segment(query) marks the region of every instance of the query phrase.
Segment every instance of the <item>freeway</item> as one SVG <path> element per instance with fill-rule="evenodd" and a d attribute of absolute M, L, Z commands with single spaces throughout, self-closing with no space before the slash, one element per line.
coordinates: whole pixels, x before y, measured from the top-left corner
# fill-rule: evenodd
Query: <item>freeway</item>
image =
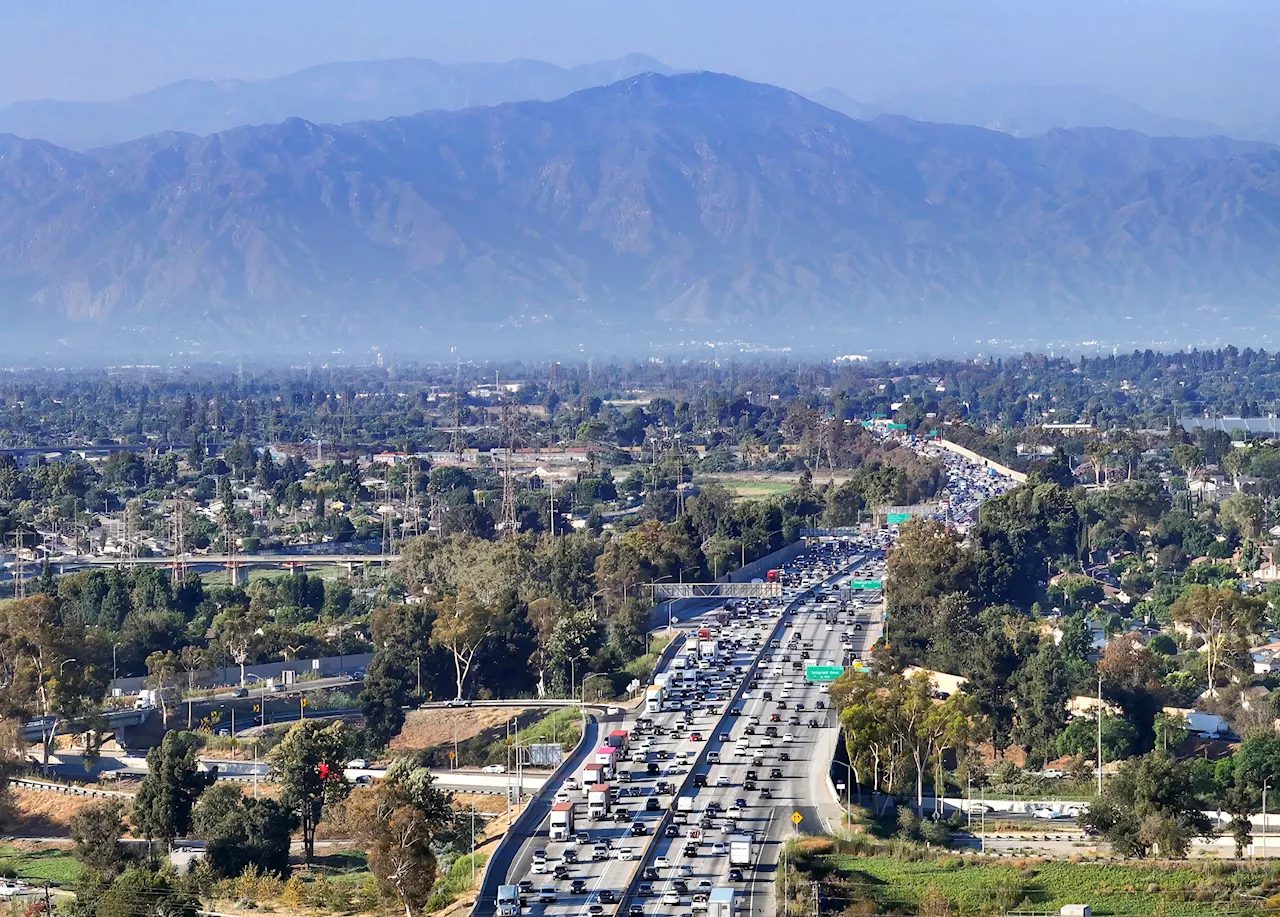
<path fill-rule="evenodd" d="M 733 717 L 712 745 L 721 761 L 707 766 L 707 787 L 695 791 L 688 823 L 677 827 L 679 836 L 661 839 L 653 855 L 657 876 L 642 912 L 657 915 L 683 913 L 692 906 L 691 896 L 713 887 L 732 886 L 746 900 L 742 910 L 751 915 L 776 913 L 772 884 L 783 841 L 798 832 L 827 833 L 840 825 L 841 808 L 832 795 L 826 779 L 838 734 L 823 684 L 808 684 L 804 674 L 808 665 L 842 665 L 846 655 L 844 635 L 852 653 L 865 653 L 878 637 L 879 609 L 870 607 L 829 626 L 831 606 L 808 600 L 800 602 L 766 649 L 756 673 L 741 700 L 741 716 Z M 724 847 L 734 832 L 752 833 L 752 865 L 734 882 Z M 695 825 L 702 830 L 703 843 L 695 847 L 687 845 Z M 846 573 L 828 582 L 837 588 L 849 579 Z M 791 821 L 794 814 L 802 816 L 798 826 Z M 863 626 L 854 631 L 854 620 Z"/>
<path fill-rule="evenodd" d="M 702 823 L 674 824 L 672 789 L 691 801 L 710 836 L 716 812 L 728 813 L 739 800 L 751 758 L 734 759 L 728 745 L 754 731 L 746 705 L 763 711 L 765 681 L 778 679 L 780 693 L 787 673 L 760 670 L 761 659 L 784 655 L 770 645 L 771 638 L 783 642 L 788 614 L 779 604 L 758 600 L 739 604 L 728 626 L 716 628 L 726 642 L 717 662 L 682 671 L 693 675 L 663 710 L 641 718 L 639 735 L 635 716 L 624 721 L 632 734 L 633 774 L 618 783 L 617 807 L 638 807 L 613 821 L 581 822 L 581 805 L 576 806 L 579 836 L 568 843 L 549 841 L 549 826 L 545 821 L 520 843 L 507 862 L 494 865 L 477 900 L 476 913 L 485 917 L 494 912 L 496 884 L 524 882 L 532 917 L 577 917 L 602 912 L 621 898 L 620 914 L 630 909 L 626 890 L 636 886 L 638 869 L 649 869 L 649 884 L 664 883 L 671 892 L 682 882 L 686 892 L 726 880 L 725 869 L 715 870 L 724 841 L 702 836 Z M 751 813 L 762 839 L 780 836 L 778 812 L 809 801 L 815 827 L 838 811 L 827 787 L 826 774 L 836 730 L 806 725 L 810 710 L 818 722 L 826 721 L 815 700 L 808 702 L 799 724 L 785 723 L 795 736 L 784 748 L 784 738 L 757 740 L 779 749 L 761 747 L 750 754 L 790 759 L 791 780 L 763 777 L 756 785 L 775 779 L 781 798 L 772 803 L 763 792 Z M 849 564 L 828 545 L 793 563 L 793 571 L 803 582 L 789 589 L 796 597 L 787 608 L 812 609 L 802 600 L 809 585 L 840 579 L 833 572 Z M 806 651 L 814 662 L 841 663 L 845 654 L 833 624 L 818 651 L 796 649 L 796 663 Z M 547 788 L 577 803 L 582 790 L 565 785 Z M 690 767 L 709 778 L 704 788 L 690 786 Z M 856 647 L 870 646 L 873 632 L 857 632 Z M 693 629 L 702 615 L 690 614 L 679 628 Z M 540 902 L 532 891 L 546 886 L 556 889 Z M 769 665 L 793 671 L 790 661 L 778 658 Z M 558 866 L 565 885 L 549 874 Z M 803 615 L 822 626 L 815 611 Z M 722 610 L 717 602 L 697 611 Z M 675 891 L 682 904 L 690 900 L 684 892 Z M 686 843 L 698 841 L 686 857 Z"/>

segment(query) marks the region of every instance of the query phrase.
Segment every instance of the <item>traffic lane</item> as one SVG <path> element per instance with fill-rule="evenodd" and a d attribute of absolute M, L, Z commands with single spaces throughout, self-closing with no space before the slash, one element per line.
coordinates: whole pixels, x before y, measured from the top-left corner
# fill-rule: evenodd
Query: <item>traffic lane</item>
<path fill-rule="evenodd" d="M 570 879 L 579 878 L 587 882 L 588 893 L 580 896 L 572 894 L 549 874 L 533 874 L 534 851 L 545 850 L 548 863 L 563 862 L 564 851 L 575 845 L 549 841 L 549 807 L 546 818 L 539 823 L 539 829 L 524 842 L 508 874 L 514 883 L 526 878 L 537 888 L 548 884 L 557 886 L 557 901 L 550 905 L 533 902 L 530 913 L 555 914 L 583 912 L 601 888 L 620 888 L 625 885 L 635 867 L 635 860 L 615 860 L 618 850 L 631 849 L 638 854 L 648 837 L 631 837 L 629 824 L 587 819 L 583 788 L 569 794 L 575 805 L 575 831 L 585 831 L 591 840 L 584 850 L 578 847 L 579 863 L 566 865 Z M 619 764 L 618 771 L 638 768 L 643 772 L 626 787 L 634 787 L 646 794 L 642 797 L 619 797 L 617 808 L 628 808 L 627 803 L 634 799 L 640 803 L 652 793 L 661 776 L 643 773 L 644 765 L 636 765 L 628 760 Z M 611 845 L 611 859 L 604 861 L 590 860 L 591 849 L 598 840 Z M 681 716 L 676 713 L 658 713 L 651 718 L 668 730 Z M 589 746 L 573 772 L 577 776 L 599 746 L 599 742 Z M 642 814 L 639 819 L 642 823 L 652 821 L 651 817 Z M 634 734 L 634 718 L 626 722 Z M 613 784 L 621 788 L 622 783 L 615 778 Z"/>
<path fill-rule="evenodd" d="M 692 741 L 691 735 L 700 730 L 707 731 L 713 728 L 724 706 L 722 701 L 712 713 L 701 708 L 694 714 L 692 726 L 677 740 L 671 734 L 672 728 L 684 719 L 682 713 L 674 711 L 652 715 L 655 725 L 664 728 L 665 735 L 657 736 L 645 756 L 666 750 L 669 756 L 660 775 L 648 775 L 627 785 L 628 790 L 635 786 L 645 793 L 643 797 L 619 795 L 617 808 L 626 808 L 633 800 L 642 804 L 650 797 L 659 799 L 660 809 L 654 810 L 643 808 L 636 812 L 634 820 L 646 825 L 648 829 L 644 835 L 631 839 L 629 823 L 610 833 L 617 848 L 631 850 L 636 859 L 605 861 L 602 871 L 593 866 L 570 871 L 573 878 L 581 878 L 588 883 L 586 892 L 579 895 L 559 893 L 556 904 L 549 907 L 540 905 L 535 913 L 558 914 L 585 913 L 587 907 L 597 899 L 599 890 L 623 888 L 629 883 L 655 827 L 661 820 L 666 807 L 661 805 L 664 798 L 656 795 L 655 788 L 659 779 L 676 781 L 683 777 L 688 765 L 678 757 L 683 752 L 691 761 L 704 743 Z M 743 652 L 734 656 L 735 663 L 749 658 Z M 557 851 L 553 849 L 547 854 L 550 860 Z M 644 741 L 638 738 L 636 748 Z"/>
<path fill-rule="evenodd" d="M 727 810 L 741 786 L 741 779 L 735 781 L 731 776 L 728 783 L 719 781 L 719 773 L 731 773 L 727 770 L 722 770 L 711 778 L 711 785 L 697 790 L 693 796 L 695 807 L 701 813 L 710 802 L 717 802 Z M 683 863 L 683 843 L 678 851 L 673 849 L 675 839 L 663 837 L 657 842 L 655 853 L 655 863 L 660 856 L 666 858 L 668 870 L 678 870 Z M 736 739 L 735 734 L 746 730 L 741 724 L 750 722 L 750 714 L 745 711 L 743 716 L 729 719 L 727 734 Z M 745 777 L 746 763 L 739 765 L 724 762 L 722 757 L 722 763 L 710 766 L 707 773 L 711 773 L 710 768 L 732 768 Z M 744 697 L 744 707 L 749 700 L 753 709 L 760 709 L 761 698 L 758 692 L 754 692 L 751 698 Z M 716 751 L 723 752 L 728 744 L 717 735 L 713 739 Z M 677 877 L 668 875 L 664 884 L 663 892 L 671 890 L 670 885 Z M 723 839 L 733 832 L 723 830 L 725 822 L 717 823 Z M 767 629 L 768 634 L 785 633 L 785 629 L 780 631 L 775 622 L 773 627 Z M 724 875 L 720 877 L 722 882 L 727 876 L 727 853 L 725 854 Z M 717 862 L 710 871 L 714 874 L 719 873 Z M 684 907 L 684 900 L 682 896 L 680 903 L 670 907 Z M 761 653 L 753 654 L 753 659 L 761 655 L 766 647 L 762 645 Z M 712 859 L 718 861 L 723 857 L 713 855 Z M 718 842 L 727 845 L 727 841 L 722 840 Z M 713 838 L 710 843 L 718 843 Z"/>

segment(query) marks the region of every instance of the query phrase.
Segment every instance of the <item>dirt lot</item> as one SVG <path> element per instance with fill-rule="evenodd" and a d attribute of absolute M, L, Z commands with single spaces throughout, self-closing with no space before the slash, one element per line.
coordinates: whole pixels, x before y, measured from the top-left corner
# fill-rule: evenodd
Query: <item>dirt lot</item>
<path fill-rule="evenodd" d="M 400 734 L 393 739 L 390 745 L 391 752 L 420 750 L 436 747 L 456 740 L 460 742 L 473 737 L 485 731 L 501 725 L 512 716 L 513 710 L 506 708 L 467 708 L 463 709 L 442 709 L 416 710 L 408 712 L 405 725 Z M 520 720 L 526 724 L 531 720 L 523 713 Z"/>
<path fill-rule="evenodd" d="M 87 807 L 104 801 L 98 798 L 65 795 L 61 793 L 41 791 L 12 787 L 11 791 L 14 803 L 14 818 L 5 828 L 6 833 L 17 836 L 50 837 L 65 836 L 70 819 L 78 812 Z"/>

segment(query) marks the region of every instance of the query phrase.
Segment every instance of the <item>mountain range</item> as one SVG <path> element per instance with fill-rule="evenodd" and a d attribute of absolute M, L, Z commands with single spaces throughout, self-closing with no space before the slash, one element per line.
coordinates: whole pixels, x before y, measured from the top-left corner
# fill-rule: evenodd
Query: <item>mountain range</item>
<path fill-rule="evenodd" d="M 603 342 L 622 350 L 676 337 L 849 347 L 874 343 L 920 349 L 991 339 L 1087 340 L 1086 335 L 1127 332 L 1147 340 L 1195 340 L 1269 323 L 1280 289 L 1280 148 L 1224 138 L 1156 138 L 1114 129 L 1078 128 L 1023 138 L 974 127 L 922 123 L 888 115 L 860 122 L 788 91 L 702 71 L 668 76 L 646 73 L 548 102 L 531 101 L 328 126 L 297 119 L 200 136 L 171 132 L 84 152 L 11 136 L 0 137 L 0 309 L 13 336 L 84 337 L 99 346 L 143 334 L 259 349 L 286 342 L 386 342 L 426 350 L 459 343 Z"/>
<path fill-rule="evenodd" d="M 674 70 L 644 54 L 633 55 L 566 68 L 533 59 L 490 63 L 445 64 L 417 58 L 328 63 L 276 78 L 261 80 L 183 80 L 118 101 L 69 102 L 52 100 L 24 101 L 0 107 L 0 131 L 83 150 L 169 131 L 206 135 L 245 125 L 274 123 L 297 117 L 320 123 L 377 120 L 434 109 L 453 110 L 513 101 L 557 99 L 588 87 L 604 85 L 644 72 L 670 73 Z"/>
<path fill-rule="evenodd" d="M 1022 136 L 1041 134 L 1056 128 L 1111 127 L 1157 136 L 1189 137 L 1235 135 L 1231 131 L 1213 123 L 1172 117 L 1152 111 L 1140 105 L 1090 87 L 1074 85 L 1045 86 L 1010 84 L 974 87 L 957 95 L 934 92 L 904 93 L 874 104 L 856 101 L 838 89 L 828 87 L 808 95 L 813 100 L 857 119 L 869 119 L 884 114 L 896 114 L 920 121 L 972 125 Z M 1280 134 L 1265 126 L 1256 126 L 1249 132 L 1237 134 L 1250 139 L 1280 140 Z"/>

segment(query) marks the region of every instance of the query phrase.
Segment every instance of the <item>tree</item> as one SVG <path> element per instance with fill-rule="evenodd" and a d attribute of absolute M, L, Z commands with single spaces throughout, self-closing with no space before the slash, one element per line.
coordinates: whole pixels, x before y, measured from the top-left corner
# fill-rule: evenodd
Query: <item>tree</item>
<path fill-rule="evenodd" d="M 205 842 L 205 860 L 221 877 L 239 876 L 250 863 L 265 872 L 288 877 L 291 834 L 296 825 L 293 815 L 274 799 L 246 797 L 235 783 L 219 783 L 205 791 L 194 809 L 194 829 Z"/>
<path fill-rule="evenodd" d="M 281 787 L 280 803 L 295 817 L 301 829 L 305 859 L 309 864 L 314 854 L 315 830 L 326 810 L 344 799 L 351 789 L 343 773 L 351 742 L 345 726 L 339 722 L 328 725 L 312 720 L 296 723 L 269 756 L 272 772 Z"/>
<path fill-rule="evenodd" d="M 161 743 L 150 750 L 147 756 L 148 772 L 139 786 L 132 813 L 132 820 L 137 831 L 150 841 L 161 840 L 169 847 L 175 838 L 186 835 L 190 829 L 192 810 L 201 793 L 216 780 L 216 771 L 201 772 L 197 756 L 203 740 L 195 733 L 174 731 L 166 733 Z"/>
<path fill-rule="evenodd" d="M 69 834 L 75 845 L 74 856 L 86 869 L 94 871 L 100 878 L 108 881 L 123 870 L 126 862 L 125 847 L 120 843 L 126 829 L 123 820 L 123 804 L 118 800 L 109 800 L 92 804 L 78 811 L 69 821 Z"/>
<path fill-rule="evenodd" d="M 367 670 L 359 700 L 366 727 L 377 745 L 386 745 L 403 728 L 405 707 L 417 685 L 425 664 L 426 670 L 424 684 L 429 688 L 436 680 L 436 652 L 428 645 L 435 613 L 432 607 L 424 604 L 394 605 L 378 609 L 372 616 L 371 626 L 375 655 Z"/>
<path fill-rule="evenodd" d="M 1242 538 L 1249 539 L 1256 538 L 1260 532 L 1265 514 L 1262 499 L 1243 493 L 1235 493 L 1218 503 L 1219 519 L 1224 525 L 1239 532 Z"/>
<path fill-rule="evenodd" d="M 436 845 L 452 821 L 451 796 L 434 786 L 434 778 L 426 768 L 415 766 L 406 759 L 398 759 L 388 768 L 386 776 L 373 790 L 359 794 L 350 800 L 346 820 L 354 838 L 360 841 L 368 852 L 369 865 L 383 893 L 396 898 L 408 917 L 421 910 L 429 898 L 437 876 Z"/>
<path fill-rule="evenodd" d="M 1112 451 L 1112 447 L 1102 439 L 1096 439 L 1089 442 L 1085 448 L 1085 453 L 1091 463 L 1095 476 L 1095 484 L 1103 485 L 1106 472 L 1106 462 Z"/>
<path fill-rule="evenodd" d="M 461 591 L 458 595 L 450 597 L 436 604 L 434 609 L 436 617 L 430 639 L 431 645 L 447 649 L 452 655 L 455 667 L 456 683 L 456 698 L 464 697 L 464 685 L 478 650 L 494 633 L 493 625 L 494 611 L 475 600 L 469 592 Z"/>
<path fill-rule="evenodd" d="M 169 706 L 172 699 L 177 693 L 177 677 L 180 663 L 178 655 L 171 651 L 162 652 L 158 651 L 147 656 L 148 683 L 155 691 L 162 713 L 162 725 L 167 729 Z"/>
<path fill-rule="evenodd" d="M 1189 479 L 1197 469 L 1203 465 L 1205 456 L 1203 451 L 1197 446 L 1186 443 L 1175 445 L 1172 451 L 1172 458 L 1174 462 L 1184 473 Z"/>
<path fill-rule="evenodd" d="M 1082 826 L 1096 831 L 1110 843 L 1113 851 L 1120 856 L 1145 857 L 1152 854 L 1165 857 L 1184 857 L 1194 837 L 1213 835 L 1213 826 L 1194 791 L 1190 772 L 1187 764 L 1175 764 L 1169 755 L 1157 751 L 1122 763 L 1118 771 L 1104 786 L 1102 792 L 1094 798 L 1080 820 Z"/>
<path fill-rule="evenodd" d="M 199 901 L 179 885 L 168 875 L 141 868 L 135 868 L 122 873 L 101 895 L 96 903 L 95 917 L 196 917 Z"/>
<path fill-rule="evenodd" d="M 1219 665 L 1233 642 L 1248 637 L 1263 619 L 1266 611 L 1266 600 L 1242 595 L 1234 589 L 1193 586 L 1173 604 L 1170 610 L 1175 620 L 1193 625 L 1205 641 L 1205 655 L 1209 693 L 1216 693 L 1216 676 Z"/>
<path fill-rule="evenodd" d="M 1066 725 L 1067 719 L 1066 707 L 1071 693 L 1063 655 L 1058 646 L 1051 640 L 1044 640 L 1037 651 L 1016 674 L 1014 684 L 1016 714 L 1013 737 L 1036 758 L 1044 760 L 1050 757 L 1058 736 Z"/>

